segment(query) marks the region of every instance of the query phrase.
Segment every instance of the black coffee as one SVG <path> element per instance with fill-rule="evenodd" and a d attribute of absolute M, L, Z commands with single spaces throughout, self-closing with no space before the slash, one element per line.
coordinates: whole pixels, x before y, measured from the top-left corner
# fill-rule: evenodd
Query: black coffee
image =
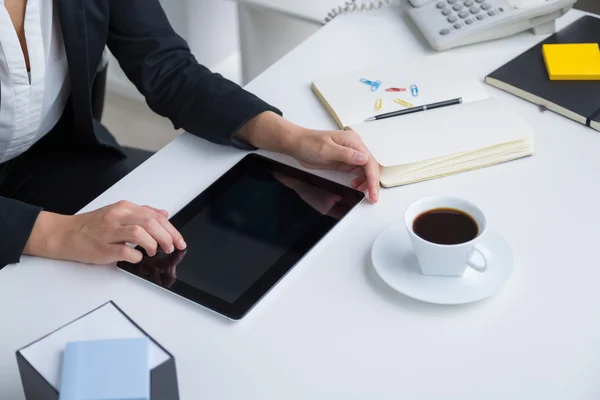
<path fill-rule="evenodd" d="M 413 226 L 413 230 L 418 236 L 427 241 L 438 244 L 447 245 L 452 245 L 465 243 L 475 238 L 479 232 L 478 226 L 475 220 L 469 215 L 459 210 L 448 208 L 441 208 L 428 211 L 418 216 L 414 221 Z"/>

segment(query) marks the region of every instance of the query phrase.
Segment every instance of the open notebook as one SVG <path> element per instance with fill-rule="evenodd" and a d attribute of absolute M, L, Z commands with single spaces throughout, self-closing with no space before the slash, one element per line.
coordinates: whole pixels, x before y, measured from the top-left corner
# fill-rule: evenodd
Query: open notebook
<path fill-rule="evenodd" d="M 391 65 L 319 79 L 312 82 L 312 89 L 335 120 L 340 129 L 352 129 L 359 134 L 382 168 L 381 183 L 385 188 L 417 182 L 488 166 L 528 156 L 533 154 L 533 131 L 517 114 L 500 102 L 489 98 L 484 86 L 449 55 L 434 55 L 424 63 L 414 64 Z M 463 104 L 370 122 L 363 121 L 375 115 L 402 109 L 394 100 L 398 98 L 416 106 L 459 98 L 463 98 Z M 370 86 L 360 82 L 361 77 L 372 81 L 381 80 L 381 87 L 376 91 L 372 91 Z M 410 88 L 414 83 L 419 87 L 418 97 L 411 95 Z M 385 92 L 389 87 L 406 88 L 406 92 Z M 375 106 L 378 99 L 382 100 L 381 109 L 377 110 Z"/>

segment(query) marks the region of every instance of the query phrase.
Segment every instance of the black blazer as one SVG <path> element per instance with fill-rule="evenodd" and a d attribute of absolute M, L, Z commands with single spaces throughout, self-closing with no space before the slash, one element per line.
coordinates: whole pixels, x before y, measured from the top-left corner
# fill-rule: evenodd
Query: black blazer
<path fill-rule="evenodd" d="M 114 139 L 102 125 L 92 117 L 91 98 L 91 88 L 106 45 L 117 59 L 127 76 L 144 96 L 151 109 L 157 113 L 170 119 L 176 128 L 182 128 L 191 133 L 217 143 L 252 149 L 248 145 L 234 140 L 233 135 L 248 121 L 261 112 L 268 111 L 280 112 L 238 86 L 198 64 L 185 41 L 174 32 L 157 0 L 58 0 L 58 8 L 69 68 L 71 87 L 70 115 L 77 138 L 88 145 L 118 147 Z M 41 208 L 0 197 L 0 268 L 19 260 Z"/>

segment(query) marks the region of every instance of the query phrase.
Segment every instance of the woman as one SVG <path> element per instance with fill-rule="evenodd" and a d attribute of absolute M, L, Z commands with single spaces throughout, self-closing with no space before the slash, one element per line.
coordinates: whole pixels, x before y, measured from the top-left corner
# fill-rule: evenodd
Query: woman
<path fill-rule="evenodd" d="M 165 211 L 123 202 L 81 215 L 72 215 L 129 172 L 118 144 L 104 127 L 92 118 L 90 88 L 106 44 L 125 72 L 155 112 L 170 119 L 175 126 L 213 142 L 248 150 L 260 148 L 289 154 L 306 167 L 358 172 L 358 177 L 351 183 L 356 189 L 369 191 L 371 201 L 377 201 L 379 167 L 358 136 L 354 132 L 309 130 L 293 124 L 281 117 L 280 111 L 197 63 L 185 41 L 174 32 L 157 0 L 0 0 L 0 60 L 0 267 L 17 262 L 22 254 L 90 263 L 139 262 L 143 254 L 124 243 L 140 244 L 152 255 L 160 248 L 167 252 L 187 247 L 181 235 L 169 222 Z"/>

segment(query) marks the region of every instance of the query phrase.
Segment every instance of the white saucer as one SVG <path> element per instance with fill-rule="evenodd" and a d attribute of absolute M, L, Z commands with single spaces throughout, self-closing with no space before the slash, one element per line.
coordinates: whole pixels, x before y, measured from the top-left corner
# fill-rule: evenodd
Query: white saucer
<path fill-rule="evenodd" d="M 403 219 L 394 223 L 387 228 L 378 236 L 373 245 L 371 256 L 374 267 L 378 274 L 390 287 L 407 296 L 424 302 L 449 305 L 464 304 L 479 301 L 496 294 L 509 279 L 514 268 L 514 258 L 510 247 L 503 237 L 497 232 L 489 230 L 480 243 L 490 251 L 491 257 L 488 261 L 488 271 L 480 273 L 469 268 L 463 277 L 444 277 L 426 276 L 421 273 Z"/>

